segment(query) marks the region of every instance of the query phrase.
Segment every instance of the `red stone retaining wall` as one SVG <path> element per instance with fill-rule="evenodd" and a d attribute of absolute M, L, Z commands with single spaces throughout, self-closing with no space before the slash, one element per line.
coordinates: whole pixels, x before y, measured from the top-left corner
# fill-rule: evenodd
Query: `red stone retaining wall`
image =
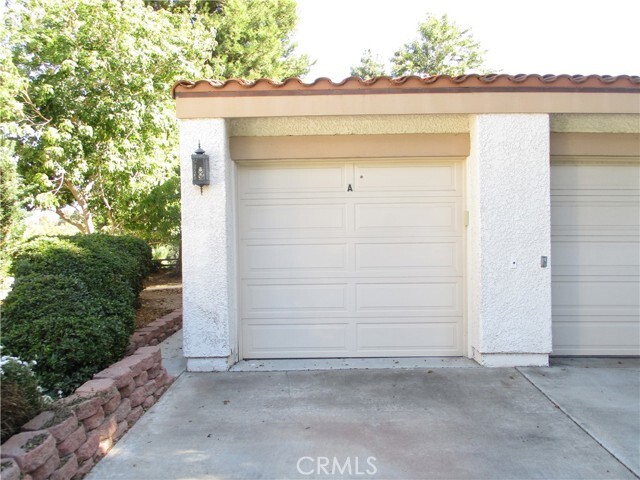
<path fill-rule="evenodd" d="M 135 331 L 131 338 L 125 354 L 130 355 L 134 353 L 139 347 L 157 345 L 169 337 L 182 328 L 182 309 L 178 309 L 157 319 L 145 326 Z"/>
<path fill-rule="evenodd" d="M 85 476 L 90 470 L 110 449 L 113 445 L 157 400 L 168 388 L 174 380 L 162 366 L 160 346 L 146 346 L 137 349 L 134 353 L 96 374 L 93 379 L 80 386 L 72 395 L 59 401 L 56 405 L 67 410 L 66 414 L 56 414 L 56 410 L 43 412 L 22 427 L 22 432 L 13 436 L 3 444 L 1 450 L 1 480 L 31 479 L 36 480 L 78 480 Z M 160 338 L 173 329 L 175 321 L 164 317 L 163 321 L 148 330 L 144 338 Z"/>

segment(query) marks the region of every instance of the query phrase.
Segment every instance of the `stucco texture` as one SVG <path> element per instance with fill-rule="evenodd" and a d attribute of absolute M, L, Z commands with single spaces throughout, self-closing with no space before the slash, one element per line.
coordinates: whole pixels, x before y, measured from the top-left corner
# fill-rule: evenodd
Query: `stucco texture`
<path fill-rule="evenodd" d="M 233 203 L 232 180 L 234 164 L 230 161 L 225 120 L 216 119 L 181 121 L 180 137 L 183 259 L 183 304 L 184 354 L 187 359 L 224 358 L 224 364 L 231 353 L 232 339 L 230 328 L 233 324 L 230 314 L 233 310 L 234 298 L 233 247 Z M 210 158 L 210 184 L 202 189 L 192 184 L 191 157 L 199 143 Z M 201 360 L 192 362 L 200 370 L 206 370 L 207 363 Z M 221 362 L 208 362 L 213 366 Z"/>
<path fill-rule="evenodd" d="M 402 134 L 423 133 L 465 133 L 469 131 L 468 115 L 448 115 L 362 115 L 290 117 L 254 118 L 231 119 L 229 129 L 230 136 L 274 136 L 331 135 Z"/>
<path fill-rule="evenodd" d="M 551 132 L 574 132 L 597 133 L 640 133 L 640 115 L 634 114 L 552 114 L 550 121 Z"/>
<path fill-rule="evenodd" d="M 551 285 L 550 268 L 540 268 L 541 256 L 550 256 L 549 141 L 549 117 L 543 114 L 529 115 L 478 115 L 471 119 L 471 153 L 468 163 L 468 202 L 470 206 L 469 253 L 468 257 L 470 345 L 479 354 L 547 354 L 551 351 Z"/>

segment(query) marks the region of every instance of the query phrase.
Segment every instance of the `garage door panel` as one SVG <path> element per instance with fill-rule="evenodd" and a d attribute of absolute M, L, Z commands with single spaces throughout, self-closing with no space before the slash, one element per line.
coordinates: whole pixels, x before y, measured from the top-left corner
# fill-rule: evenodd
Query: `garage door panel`
<path fill-rule="evenodd" d="M 628 318 L 616 321 L 606 317 L 596 317 L 583 320 L 578 329 L 573 321 L 567 321 L 562 317 L 554 317 L 553 329 L 554 343 L 554 354 L 559 355 L 640 355 L 640 349 L 638 345 L 640 341 L 640 324 L 636 319 Z"/>
<path fill-rule="evenodd" d="M 636 276 L 640 275 L 640 244 L 636 242 L 596 241 L 581 238 L 580 241 L 555 241 L 552 246 L 553 272 L 556 276 L 575 275 Z"/>
<path fill-rule="evenodd" d="M 349 326 L 345 323 L 326 323 L 317 320 L 314 322 L 283 324 L 259 324 L 251 323 L 245 324 L 243 331 L 243 338 L 247 357 L 278 358 L 291 356 L 302 357 L 327 356 L 325 355 L 346 356 L 349 352 L 348 344 Z"/>
<path fill-rule="evenodd" d="M 313 239 L 301 240 L 297 242 L 272 240 L 268 243 L 244 242 L 241 246 L 241 270 L 244 275 L 250 275 L 256 278 L 278 278 L 284 275 L 296 278 L 325 278 L 333 276 L 337 278 L 345 278 L 357 276 L 378 277 L 401 276 L 408 277 L 443 276 L 462 276 L 462 257 L 460 240 L 443 238 L 443 242 L 415 242 L 407 243 L 405 238 L 388 240 L 384 242 L 365 242 L 361 240 L 348 244 L 339 242 L 319 244 Z"/>
<path fill-rule="evenodd" d="M 255 284 L 246 286 L 246 314 L 255 314 L 263 312 L 277 313 L 298 312 L 302 311 L 311 312 L 346 312 L 347 306 L 347 284 L 320 284 L 307 283 L 303 284 Z"/>
<path fill-rule="evenodd" d="M 638 218 L 640 218 L 640 207 L 637 203 L 637 197 L 632 201 L 603 203 L 595 201 L 577 203 L 557 202 L 552 202 L 552 227 L 557 235 L 567 234 L 582 235 L 609 235 L 626 234 L 637 235 L 638 227 Z"/>
<path fill-rule="evenodd" d="M 301 193 L 310 194 L 315 193 L 344 192 L 346 183 L 347 166 L 342 164 L 334 165 L 316 165 L 312 164 L 305 166 L 300 165 L 274 166 L 246 166 L 239 182 L 239 197 L 258 195 L 262 197 L 277 194 Z"/>
<path fill-rule="evenodd" d="M 393 201 L 379 202 L 370 201 L 366 203 L 355 203 L 355 222 L 356 232 L 367 230 L 369 234 L 375 234 L 374 229 L 386 234 L 405 234 L 411 231 L 416 231 L 423 235 L 439 232 L 451 235 L 458 233 L 460 222 L 458 216 L 460 209 L 459 202 L 435 203 L 431 202 L 417 203 L 394 203 Z"/>
<path fill-rule="evenodd" d="M 396 242 L 374 243 L 355 243 L 355 254 L 356 270 L 363 273 L 380 272 L 390 275 L 398 275 L 398 269 L 402 269 L 403 274 L 409 273 L 426 275 L 430 274 L 449 275 L 462 275 L 461 268 L 462 263 L 460 242 L 455 240 L 444 242 L 419 242 L 407 243 L 401 240 Z"/>
<path fill-rule="evenodd" d="M 428 192 L 444 192 L 455 195 L 461 195 L 462 183 L 458 164 L 419 164 L 411 163 L 403 165 L 395 162 L 391 164 L 355 164 L 355 192 L 388 192 L 392 191 L 417 192 L 421 195 Z"/>
<path fill-rule="evenodd" d="M 640 165 L 616 165 L 613 160 L 599 165 L 595 164 L 591 165 L 559 164 L 553 166 L 553 175 L 551 179 L 551 188 L 560 195 L 564 193 L 572 195 L 593 195 L 603 194 L 608 196 L 632 194 L 637 195 L 638 188 L 640 188 Z"/>
<path fill-rule="evenodd" d="M 579 305 L 586 307 L 591 306 L 619 307 L 637 306 L 640 298 L 640 285 L 637 278 L 624 279 L 619 277 L 614 281 L 605 281 L 582 276 L 574 280 L 564 279 L 557 279 L 554 283 L 553 291 L 555 307 Z"/>
<path fill-rule="evenodd" d="M 378 355 L 384 353 L 390 355 L 412 354 L 423 355 L 438 355 L 455 354 L 459 349 L 459 334 L 457 322 L 443 323 L 412 323 L 397 319 L 393 324 L 387 323 L 359 323 L 357 327 L 357 350 L 362 353 Z"/>
<path fill-rule="evenodd" d="M 288 233 L 300 235 L 304 231 L 318 235 L 323 231 L 333 233 L 345 232 L 346 220 L 346 206 L 342 204 L 333 204 L 321 205 L 315 204 L 289 204 L 271 205 L 247 204 L 244 208 L 244 214 L 247 220 L 248 227 L 241 233 L 248 238 L 254 235 L 268 235 L 272 233 L 282 235 Z"/>
<path fill-rule="evenodd" d="M 318 270 L 325 270 L 329 269 L 337 272 L 347 270 L 347 244 L 299 244 L 287 243 L 285 244 L 249 245 L 244 246 L 243 257 L 245 264 L 244 272 L 248 274 L 280 273 L 303 270 L 308 275 Z"/>
<path fill-rule="evenodd" d="M 553 284 L 552 290 L 553 306 L 553 312 L 557 314 L 582 316 L 589 315 L 605 315 L 614 316 L 618 315 L 635 316 L 636 319 L 640 318 L 640 283 L 637 277 L 630 278 L 626 280 L 619 278 L 614 281 L 589 281 L 580 276 L 580 279 L 570 280 L 556 280 Z"/>
<path fill-rule="evenodd" d="M 400 280 L 395 282 L 365 283 L 356 284 L 356 311 L 370 313 L 375 312 L 379 313 L 394 312 L 428 312 L 439 315 L 460 315 L 460 283 L 455 281 L 445 282 L 404 283 Z"/>

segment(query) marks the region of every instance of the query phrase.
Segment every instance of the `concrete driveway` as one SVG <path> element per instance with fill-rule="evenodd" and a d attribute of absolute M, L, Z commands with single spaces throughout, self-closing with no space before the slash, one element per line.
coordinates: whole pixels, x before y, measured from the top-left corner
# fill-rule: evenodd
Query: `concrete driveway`
<path fill-rule="evenodd" d="M 640 439 L 640 363 L 635 360 L 623 360 L 622 364 L 590 365 L 562 364 L 552 368 L 502 369 L 464 368 L 376 369 L 199 374 L 183 373 L 159 402 L 135 425 L 87 477 L 91 480 L 104 479 L 284 479 L 329 478 L 424 479 L 606 479 L 638 478 Z"/>

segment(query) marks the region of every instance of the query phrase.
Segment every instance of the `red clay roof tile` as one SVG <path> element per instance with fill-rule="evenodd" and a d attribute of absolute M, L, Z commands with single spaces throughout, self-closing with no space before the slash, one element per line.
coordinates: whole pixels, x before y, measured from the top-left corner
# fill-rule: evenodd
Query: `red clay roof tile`
<path fill-rule="evenodd" d="M 320 78 L 308 84 L 297 78 L 291 78 L 281 81 L 262 79 L 252 81 L 244 79 L 230 79 L 225 81 L 209 80 L 188 81 L 184 80 L 178 81 L 172 88 L 173 97 L 194 94 L 210 96 L 242 95 L 315 94 L 409 93 L 432 93 L 494 91 L 553 91 L 600 92 L 605 91 L 625 93 L 640 93 L 640 76 L 621 75 L 617 76 L 599 75 L 548 75 L 526 74 L 511 75 L 503 74 L 493 74 L 485 75 L 472 74 L 454 77 L 443 75 L 423 77 L 417 76 L 391 77 L 383 76 L 366 80 L 356 77 L 349 77 L 340 82 L 334 82 L 327 78 Z"/>

